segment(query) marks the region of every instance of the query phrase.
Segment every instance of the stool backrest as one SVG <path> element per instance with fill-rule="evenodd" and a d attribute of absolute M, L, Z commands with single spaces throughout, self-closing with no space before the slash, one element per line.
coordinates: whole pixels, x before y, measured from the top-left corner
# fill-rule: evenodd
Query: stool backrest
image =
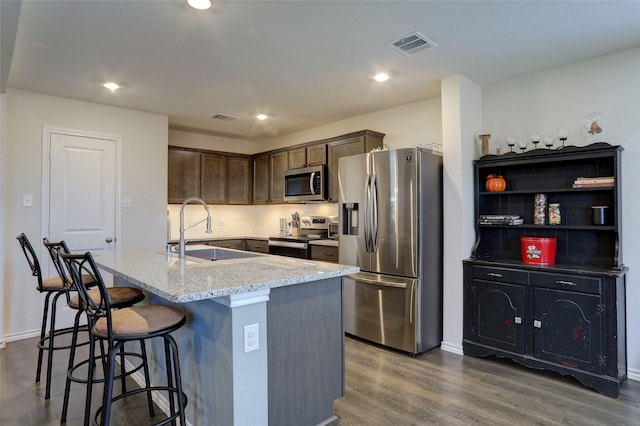
<path fill-rule="evenodd" d="M 40 292 L 44 291 L 41 270 L 39 262 L 36 254 L 26 235 L 22 233 L 16 237 L 20 244 L 22 251 L 23 251 L 31 270 L 33 276 L 37 277 L 37 288 Z"/>
<path fill-rule="evenodd" d="M 78 292 L 81 306 L 85 313 L 89 316 L 93 324 L 101 317 L 106 317 L 110 335 L 111 333 L 111 308 L 108 293 L 102 277 L 96 264 L 90 252 L 82 254 L 73 254 L 60 250 L 58 252 L 59 256 L 63 261 L 68 271 L 74 286 Z M 96 285 L 100 293 L 100 299 L 90 297 L 88 288 L 82 277 L 83 274 L 89 274 L 93 280 L 92 286 Z"/>
<path fill-rule="evenodd" d="M 47 249 L 49 253 L 55 268 L 59 275 L 62 281 L 64 287 L 68 290 L 73 289 L 73 283 L 68 274 L 65 267 L 63 262 L 59 255 L 59 251 L 62 251 L 66 253 L 70 252 L 65 242 L 64 241 L 56 242 L 51 242 L 45 237 L 43 240 L 43 244 Z"/>

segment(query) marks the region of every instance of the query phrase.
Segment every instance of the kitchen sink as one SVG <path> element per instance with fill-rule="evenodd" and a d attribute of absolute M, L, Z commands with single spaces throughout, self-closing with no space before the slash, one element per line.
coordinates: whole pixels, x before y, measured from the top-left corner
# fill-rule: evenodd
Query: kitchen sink
<path fill-rule="evenodd" d="M 201 249 L 202 248 L 189 250 L 188 247 L 185 251 L 186 255 L 213 261 L 220 260 L 240 259 L 258 257 L 262 255 L 252 252 L 248 252 L 236 250 L 220 248 L 218 247 L 211 247 L 213 248 Z"/>

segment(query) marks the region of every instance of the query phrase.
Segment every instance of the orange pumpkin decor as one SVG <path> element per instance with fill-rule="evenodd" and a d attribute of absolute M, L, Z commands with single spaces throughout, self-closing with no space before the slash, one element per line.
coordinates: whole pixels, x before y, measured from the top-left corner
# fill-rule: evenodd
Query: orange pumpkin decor
<path fill-rule="evenodd" d="M 490 192 L 503 192 L 506 188 L 506 182 L 504 178 L 498 175 L 491 174 L 487 176 L 486 185 L 486 190 Z"/>

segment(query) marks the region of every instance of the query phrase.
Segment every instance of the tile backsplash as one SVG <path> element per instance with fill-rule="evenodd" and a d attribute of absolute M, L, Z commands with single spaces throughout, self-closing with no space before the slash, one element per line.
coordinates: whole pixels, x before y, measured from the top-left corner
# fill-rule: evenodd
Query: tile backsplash
<path fill-rule="evenodd" d="M 244 206 L 226 205 L 210 205 L 209 209 L 212 219 L 212 234 L 206 234 L 206 223 L 203 222 L 185 231 L 185 239 L 196 238 L 239 236 L 246 236 L 265 237 L 278 234 L 280 229 L 279 224 L 279 218 L 286 218 L 289 222 L 292 213 L 297 212 L 302 216 L 316 215 L 321 216 L 338 216 L 338 203 L 319 203 L 317 204 L 253 205 Z M 179 239 L 180 215 L 180 205 L 168 204 L 167 236 L 171 239 L 175 240 Z M 198 204 L 190 204 L 185 207 L 185 228 L 193 225 L 206 218 L 206 213 L 204 207 Z"/>

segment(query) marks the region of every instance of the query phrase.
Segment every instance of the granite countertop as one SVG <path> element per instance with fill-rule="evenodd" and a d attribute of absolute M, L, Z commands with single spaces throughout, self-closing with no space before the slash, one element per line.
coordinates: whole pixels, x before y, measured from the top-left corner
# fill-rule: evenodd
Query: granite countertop
<path fill-rule="evenodd" d="M 268 241 L 268 236 L 220 236 L 214 237 L 208 236 L 210 237 L 203 237 L 187 238 L 186 242 L 193 244 L 193 243 L 213 241 L 238 240 L 241 239 L 259 240 Z M 166 244 L 179 244 L 179 239 L 168 239 Z"/>
<path fill-rule="evenodd" d="M 270 255 L 254 253 L 255 257 L 212 261 L 189 256 L 182 259 L 175 253 L 160 251 L 137 249 L 95 253 L 95 260 L 100 268 L 131 283 L 173 302 L 182 303 L 208 299 L 338 277 L 358 272 L 359 267 Z"/>

